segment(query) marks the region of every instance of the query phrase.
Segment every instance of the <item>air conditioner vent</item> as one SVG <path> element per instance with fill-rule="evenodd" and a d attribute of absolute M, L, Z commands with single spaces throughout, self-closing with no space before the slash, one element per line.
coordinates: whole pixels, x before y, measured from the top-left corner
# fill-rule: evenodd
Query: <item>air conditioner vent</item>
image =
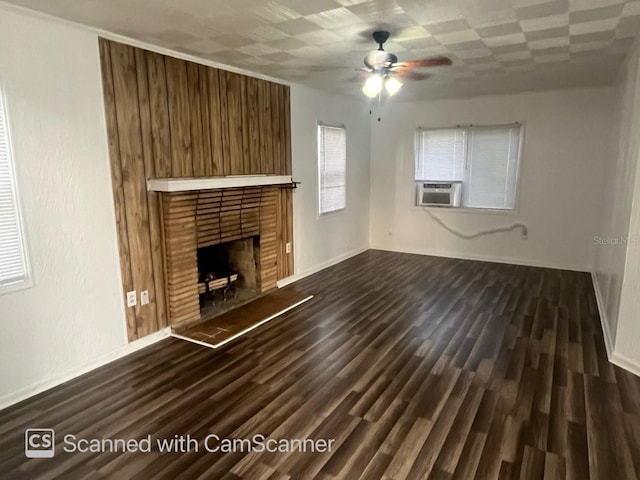
<path fill-rule="evenodd" d="M 428 180 L 416 182 L 416 205 L 421 206 L 443 206 L 456 207 L 460 205 L 462 183 L 459 181 L 439 181 L 437 182 Z"/>

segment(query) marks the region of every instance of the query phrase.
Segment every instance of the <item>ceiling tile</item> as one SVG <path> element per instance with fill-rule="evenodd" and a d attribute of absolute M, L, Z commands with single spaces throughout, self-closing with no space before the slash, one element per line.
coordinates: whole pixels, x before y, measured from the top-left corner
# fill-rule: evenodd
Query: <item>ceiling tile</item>
<path fill-rule="evenodd" d="M 582 10 L 574 12 L 570 12 L 569 17 L 569 22 L 572 24 L 588 22 L 611 18 L 618 18 L 622 15 L 623 5 L 621 4 L 618 4 L 609 6 L 597 8 Z"/>
<path fill-rule="evenodd" d="M 569 44 L 569 36 L 565 37 L 558 37 L 546 39 L 532 41 L 528 42 L 529 48 L 533 51 L 537 50 L 557 47 L 568 46 Z"/>
<path fill-rule="evenodd" d="M 316 30 L 318 31 L 309 32 L 294 36 L 298 39 L 309 45 L 323 45 L 334 42 L 339 42 L 341 39 L 341 37 L 329 30 Z"/>
<path fill-rule="evenodd" d="M 398 42 L 405 48 L 409 50 L 418 49 L 424 48 L 436 45 L 440 45 L 439 42 L 432 37 L 424 38 Z"/>
<path fill-rule="evenodd" d="M 524 20 L 520 22 L 522 27 L 523 31 L 527 32 L 532 31 L 565 26 L 569 25 L 569 13 L 561 13 L 561 14 L 543 17 Z"/>
<path fill-rule="evenodd" d="M 333 0 L 306 0 L 302 1 L 298 0 L 278 0 L 278 3 L 287 7 L 294 11 L 299 13 L 304 16 L 313 14 L 341 7 L 339 3 Z"/>
<path fill-rule="evenodd" d="M 291 50 L 303 47 L 307 45 L 306 43 L 299 39 L 294 37 L 289 37 L 278 40 L 267 42 L 267 44 L 274 48 L 281 50 Z"/>
<path fill-rule="evenodd" d="M 215 41 L 225 46 L 235 48 L 247 45 L 254 43 L 253 40 L 245 36 L 238 34 L 224 34 L 215 37 Z"/>
<path fill-rule="evenodd" d="M 628 2 L 625 2 L 624 7 L 623 5 L 622 17 L 627 16 L 640 15 L 640 1 L 632 1 Z"/>
<path fill-rule="evenodd" d="M 305 16 L 307 20 L 325 29 L 329 29 L 342 26 L 348 25 L 352 23 L 359 23 L 359 18 L 347 8 L 341 7 L 334 9 L 325 11 Z"/>
<path fill-rule="evenodd" d="M 431 23 L 425 26 L 429 33 L 433 35 L 450 33 L 452 32 L 467 31 L 471 28 L 469 24 L 463 19 L 456 19 L 443 22 Z"/>
<path fill-rule="evenodd" d="M 274 2 L 270 2 L 266 4 L 255 5 L 254 11 L 257 18 L 269 23 L 277 23 L 298 18 L 303 15 L 292 9 Z"/>
<path fill-rule="evenodd" d="M 461 31 L 438 35 L 434 35 L 434 38 L 439 42 L 444 45 L 449 45 L 459 43 L 467 42 L 480 39 L 479 35 L 476 31 L 472 30 L 465 30 Z"/>
<path fill-rule="evenodd" d="M 562 14 L 568 11 L 568 0 L 553 0 L 540 3 L 536 3 L 529 6 L 518 8 L 516 8 L 516 15 L 520 20 L 524 20 L 545 17 L 552 16 L 558 14 Z"/>
<path fill-rule="evenodd" d="M 550 38 L 568 36 L 570 32 L 569 31 L 569 27 L 567 24 L 566 26 L 543 29 L 530 31 L 525 33 L 525 36 L 528 41 Z"/>
<path fill-rule="evenodd" d="M 475 29 L 481 37 L 496 37 L 508 35 L 522 32 L 522 28 L 519 22 L 511 22 L 509 23 L 501 24 L 497 25 L 478 28 Z"/>
<path fill-rule="evenodd" d="M 290 35 L 297 35 L 314 31 L 317 31 L 321 29 L 317 24 L 310 21 L 305 18 L 299 18 L 287 21 L 279 23 L 273 25 L 273 27 L 280 31 Z"/>
<path fill-rule="evenodd" d="M 588 42 L 599 41 L 612 40 L 614 37 L 614 31 L 601 31 L 603 32 L 585 33 L 587 34 L 571 35 L 570 37 L 570 41 L 573 45 L 575 43 Z"/>
<path fill-rule="evenodd" d="M 640 14 L 635 16 L 622 17 L 616 27 L 615 31 L 615 35 L 617 38 L 630 37 L 636 37 L 640 29 Z"/>
<path fill-rule="evenodd" d="M 526 42 L 526 38 L 524 33 L 516 33 L 514 34 L 501 36 L 489 38 L 484 38 L 483 41 L 487 46 L 492 47 L 524 43 Z"/>
<path fill-rule="evenodd" d="M 610 18 L 608 19 L 596 20 L 588 22 L 573 24 L 570 25 L 570 34 L 573 35 L 586 34 L 605 31 L 613 31 L 617 26 L 619 22 L 619 18 Z"/>
<path fill-rule="evenodd" d="M 569 48 L 571 53 L 580 52 L 598 50 L 602 50 L 611 47 L 613 41 L 595 41 L 593 42 L 589 42 L 577 43 L 571 44 Z"/>
<path fill-rule="evenodd" d="M 528 50 L 506 53 L 499 54 L 495 56 L 500 62 L 507 61 L 522 60 L 532 58 L 532 53 Z"/>

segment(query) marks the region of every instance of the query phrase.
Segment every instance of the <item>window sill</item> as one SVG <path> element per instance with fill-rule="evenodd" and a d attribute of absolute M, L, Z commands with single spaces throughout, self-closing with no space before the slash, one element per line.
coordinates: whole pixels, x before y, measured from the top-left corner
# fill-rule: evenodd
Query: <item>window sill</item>
<path fill-rule="evenodd" d="M 480 214 L 501 215 L 506 216 L 510 215 L 517 214 L 517 210 L 515 209 L 506 210 L 500 209 L 480 208 L 462 207 L 454 207 L 444 206 L 440 207 L 436 206 L 420 206 L 414 205 L 415 210 L 428 210 L 434 212 L 451 212 L 467 214 Z"/>
<path fill-rule="evenodd" d="M 330 211 L 331 212 L 318 213 L 318 218 L 322 218 L 329 217 L 341 214 L 341 213 L 345 212 L 346 208 L 347 207 L 336 210 Z"/>
<path fill-rule="evenodd" d="M 14 293 L 22 290 L 26 290 L 32 288 L 34 284 L 32 279 L 28 278 L 28 279 L 10 284 L 0 286 L 0 296 L 11 293 Z"/>

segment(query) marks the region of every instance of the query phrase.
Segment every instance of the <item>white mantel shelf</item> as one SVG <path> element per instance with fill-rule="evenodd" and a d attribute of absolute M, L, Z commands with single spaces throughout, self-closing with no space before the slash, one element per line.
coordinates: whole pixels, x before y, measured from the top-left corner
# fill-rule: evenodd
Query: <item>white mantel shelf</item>
<path fill-rule="evenodd" d="M 288 175 L 234 175 L 236 176 L 216 177 L 179 178 L 147 179 L 147 187 L 149 191 L 170 192 L 176 192 L 215 189 L 275 185 L 288 184 L 292 183 L 292 176 Z"/>

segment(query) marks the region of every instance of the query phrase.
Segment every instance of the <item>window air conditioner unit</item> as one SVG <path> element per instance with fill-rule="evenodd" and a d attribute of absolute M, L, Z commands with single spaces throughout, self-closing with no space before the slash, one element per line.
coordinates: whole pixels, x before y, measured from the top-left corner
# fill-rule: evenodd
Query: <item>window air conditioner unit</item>
<path fill-rule="evenodd" d="M 416 206 L 436 206 L 459 207 L 461 200 L 461 195 L 462 181 L 416 181 Z"/>

